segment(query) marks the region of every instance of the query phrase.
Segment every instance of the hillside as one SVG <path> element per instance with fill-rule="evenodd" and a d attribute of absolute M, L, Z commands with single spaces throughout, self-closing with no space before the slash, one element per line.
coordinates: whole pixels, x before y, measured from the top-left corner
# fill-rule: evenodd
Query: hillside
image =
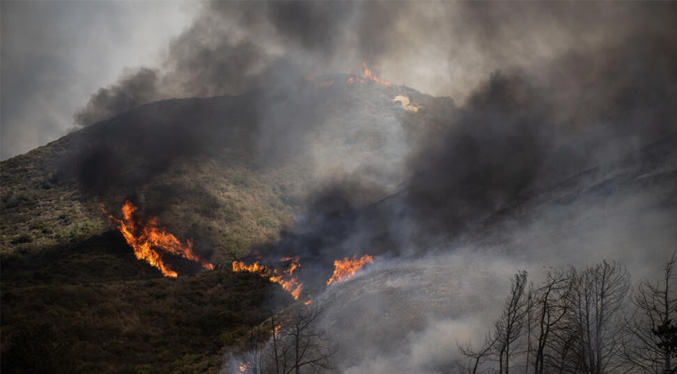
<path fill-rule="evenodd" d="M 217 372 L 223 347 L 231 346 L 271 313 L 270 295 L 276 288 L 258 276 L 230 272 L 230 262 L 269 242 L 278 241 L 280 231 L 291 228 L 294 214 L 304 211 L 311 192 L 331 179 L 323 171 L 329 162 L 348 173 L 355 161 L 382 154 L 392 127 L 407 123 L 400 136 L 434 118 L 435 111 L 411 113 L 392 98 L 404 93 L 420 106 L 442 102 L 404 87 L 387 87 L 373 83 L 347 84 L 348 76 L 336 75 L 264 92 L 259 90 L 242 96 L 168 100 L 147 105 L 72 133 L 45 146 L 0 163 L 2 190 L 2 219 L 0 223 L 2 258 L 2 366 L 9 372 L 140 372 Z M 157 270 L 135 258 L 132 250 L 102 212 L 101 205 L 114 216 L 127 198 L 140 207 L 139 218 L 159 217 L 162 227 L 182 240 L 192 239 L 196 252 L 218 266 L 216 271 L 198 272 L 188 266 L 178 279 L 163 278 Z M 304 137 L 317 148 L 298 151 L 295 138 Z M 334 155 L 349 149 L 355 160 L 333 160 Z M 274 108 L 270 113 L 260 110 L 263 105 Z M 30 362 L 35 355 L 45 356 L 42 360 Z M 331 85 L 321 84 L 329 80 L 337 81 Z M 270 138 L 269 131 L 281 131 Z M 376 156 L 373 163 L 384 162 Z"/>
<path fill-rule="evenodd" d="M 2 347 L 3 372 L 102 372 L 109 373 L 220 372 L 224 355 L 244 349 L 253 329 L 294 302 L 278 285 L 254 274 L 230 271 L 234 259 L 274 267 L 292 263 L 300 266 L 295 279 L 302 285 L 301 300 L 312 299 L 330 307 L 322 322 L 342 349 L 338 357 L 344 370 L 369 364 L 374 355 L 387 362 L 392 355 L 405 357 L 416 352 L 418 342 L 445 339 L 434 334 L 455 319 L 491 317 L 492 308 L 502 296 L 497 293 L 517 264 L 533 267 L 579 265 L 608 258 L 640 264 L 653 264 L 675 244 L 677 137 L 668 131 L 636 147 L 607 141 L 614 128 L 593 128 L 594 136 L 568 134 L 545 108 L 540 92 L 517 79 L 496 74 L 461 108 L 448 98 L 434 98 L 409 88 L 353 76 L 336 74 L 305 79 L 282 86 L 256 90 L 243 95 L 169 100 L 148 104 L 70 134 L 43 147 L 1 163 Z M 204 270 L 194 262 L 172 253 L 163 258 L 179 275 L 171 279 L 138 258 L 114 223 L 125 221 L 120 210 L 127 200 L 138 208 L 131 216 L 142 227 L 156 226 L 192 247 L 196 256 L 215 269 Z M 337 260 L 367 254 L 376 258 L 361 275 L 340 285 L 325 286 Z M 579 141 L 621 149 L 602 162 L 566 158 Z M 451 365 L 447 358 L 421 366 L 433 370 Z M 438 352 L 428 345 L 423 351 Z"/>

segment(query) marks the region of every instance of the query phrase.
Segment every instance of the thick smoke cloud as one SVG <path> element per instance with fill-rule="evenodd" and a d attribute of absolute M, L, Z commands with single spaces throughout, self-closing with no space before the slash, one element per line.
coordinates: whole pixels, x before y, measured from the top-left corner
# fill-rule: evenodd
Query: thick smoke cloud
<path fill-rule="evenodd" d="M 421 238 L 453 236 L 543 188 L 588 169 L 605 163 L 673 132 L 677 115 L 675 32 L 671 23 L 676 7 L 670 3 L 554 3 L 358 2 L 231 2 L 207 1 L 191 26 L 171 43 L 166 60 L 161 65 L 127 74 L 116 84 L 98 91 L 77 118 L 84 126 L 150 101 L 168 97 L 233 95 L 256 90 L 256 107 L 246 116 L 256 123 L 258 157 L 265 166 L 279 165 L 300 154 L 312 159 L 314 171 L 328 170 L 364 190 L 373 190 L 372 196 L 394 195 L 382 204 L 357 203 L 358 198 L 341 190 L 336 198 L 351 207 L 363 207 L 362 212 L 347 215 L 361 227 L 373 227 L 369 222 L 390 221 L 388 229 L 378 225 L 385 243 L 397 242 L 422 246 Z M 440 129 L 411 137 L 399 128 L 407 121 L 395 117 L 384 131 L 393 135 L 385 139 L 388 163 L 372 155 L 355 159 L 345 149 L 326 147 L 330 143 L 313 132 L 319 128 L 338 139 L 350 129 L 330 131 L 325 103 L 338 97 L 311 91 L 285 89 L 314 74 L 355 70 L 361 61 L 368 61 L 392 82 L 408 82 L 429 92 L 451 94 L 459 105 L 447 104 L 446 115 L 427 124 Z M 150 145 L 142 143 L 150 161 L 144 170 L 151 174 L 177 157 L 203 151 L 202 137 L 177 131 Z M 326 191 L 340 191 L 331 185 L 332 176 L 322 175 L 316 186 L 329 185 Z M 355 229 L 338 236 L 337 243 L 352 240 Z M 85 173 L 85 183 L 108 185 Z M 412 223 L 416 230 L 399 230 Z M 102 170 L 85 163 L 83 169 Z M 314 216 L 313 204 L 309 202 L 309 216 Z M 373 179 L 374 169 L 385 174 Z"/>
<path fill-rule="evenodd" d="M 204 8 L 191 27 L 171 43 L 168 57 L 161 67 L 159 79 L 149 86 L 147 70 L 125 76 L 119 83 L 98 91 L 76 118 L 81 127 L 109 117 L 118 106 L 121 112 L 145 103 L 167 97 L 184 97 L 240 94 L 259 86 L 273 87 L 281 83 L 320 73 L 358 71 L 361 61 L 376 61 L 386 52 L 389 42 L 390 17 L 397 18 L 405 9 L 386 2 L 314 2 L 310 1 L 236 2 L 211 1 L 204 4 Z M 138 86 L 142 92 L 132 93 Z"/>
<path fill-rule="evenodd" d="M 248 94 L 234 116 L 257 124 L 252 140 L 261 167 L 279 167 L 300 159 L 310 164 L 310 194 L 292 230 L 282 233 L 280 240 L 253 249 L 269 263 L 286 256 L 301 256 L 299 275 L 308 289 L 323 284 L 335 258 L 371 252 L 386 265 L 343 289 L 335 287 L 322 296 L 356 307 L 339 309 L 327 321 L 344 353 L 341 369 L 347 373 L 378 372 L 438 372 L 453 365 L 454 356 L 444 357 L 443 349 L 454 350 L 456 340 L 479 339 L 508 287 L 503 282 L 522 266 L 537 275 L 541 266 L 583 266 L 606 259 L 621 259 L 639 279 L 657 266 L 675 242 L 674 162 L 675 154 L 652 143 L 659 140 L 674 145 L 677 120 L 677 34 L 671 24 L 677 13 L 674 3 L 615 3 L 301 2 L 209 2 L 192 27 L 173 42 L 164 65 L 124 77 L 118 84 L 97 92 L 81 115 L 83 126 L 152 100 L 169 97 Z M 385 116 L 379 120 L 334 116 L 341 104 L 353 110 L 377 101 L 371 96 L 352 101 L 345 96 L 298 88 L 308 75 L 352 71 L 365 59 L 393 83 L 407 83 L 427 93 L 451 95 L 453 99 L 432 99 L 413 117 Z M 135 181 L 150 177 L 177 158 L 200 152 L 224 139 L 214 136 L 205 144 L 203 130 L 219 135 L 219 126 L 204 125 L 188 134 L 170 131 L 159 144 L 144 136 L 141 158 L 148 160 Z M 331 145 L 380 125 L 382 147 L 365 153 Z M 110 185 L 88 175 L 84 179 L 91 189 Z M 83 167 L 106 180 L 98 161 Z M 106 154 L 134 158 L 136 148 Z M 432 313 L 419 313 L 430 305 L 439 307 Z M 200 107 L 185 108 L 184 113 L 200 113 Z M 339 82 L 329 92 L 345 92 Z M 171 144 L 177 144 L 184 154 L 173 153 Z M 336 127 L 335 118 L 351 119 Z M 363 93 L 395 92 L 364 89 Z M 125 126 L 133 134 L 134 122 Z"/>
<path fill-rule="evenodd" d="M 98 91 L 77 118 L 84 126 L 147 102 L 167 97 L 231 95 L 257 90 L 255 119 L 259 162 L 267 166 L 279 165 L 300 154 L 311 157 L 314 169 L 327 171 L 373 192 L 371 196 L 395 195 L 382 204 L 371 205 L 331 185 L 332 176 L 316 174 L 318 185 L 329 185 L 326 191 L 342 191 L 335 197 L 352 207 L 365 207 L 364 212 L 347 215 L 362 227 L 377 225 L 386 245 L 395 242 L 424 246 L 422 238 L 453 236 L 537 191 L 587 169 L 605 163 L 673 132 L 677 112 L 675 35 L 670 16 L 675 14 L 674 4 L 543 3 L 369 2 L 214 2 L 205 2 L 193 25 L 171 43 L 166 61 L 159 67 L 143 69 L 125 76 L 116 84 Z M 401 118 L 389 124 L 385 162 L 372 155 L 355 159 L 344 149 L 332 149 L 312 132 L 319 128 L 327 132 L 326 103 L 337 98 L 312 91 L 284 89 L 314 74 L 355 69 L 363 59 L 381 69 L 382 75 L 395 82 L 408 82 L 429 92 L 451 94 L 460 105 L 447 104 L 443 116 L 430 120 L 439 130 L 411 137 L 399 130 Z M 149 173 L 179 157 L 205 148 L 195 136 L 180 139 L 181 153 L 150 150 Z M 328 235 L 340 242 L 353 240 L 355 230 L 349 229 L 345 235 Z M 416 230 L 399 230 L 412 222 Z M 341 139 L 343 129 L 330 134 Z M 314 216 L 313 204 L 309 202 L 309 216 Z M 390 228 L 381 227 L 384 220 L 392 223 Z M 374 179 L 374 169 L 384 174 Z"/>
<path fill-rule="evenodd" d="M 550 112 L 538 93 L 518 78 L 507 78 L 496 72 L 457 114 L 457 119 L 446 123 L 446 127 L 431 135 L 431 140 L 423 142 L 411 162 L 412 175 L 407 190 L 407 204 L 412 210 L 412 215 L 417 222 L 426 222 L 433 233 L 454 233 L 464 229 L 475 221 L 504 207 L 515 199 L 535 182 L 549 141 L 545 134 L 550 121 L 548 117 Z M 427 230 L 422 235 L 428 236 L 432 233 Z"/>
<path fill-rule="evenodd" d="M 99 120 L 110 118 L 133 109 L 141 103 L 145 103 L 157 100 L 160 96 L 157 90 L 158 73 L 154 70 L 144 68 L 122 78 L 120 82 L 113 86 L 105 89 L 100 89 L 91 98 L 86 108 L 76 114 L 76 122 L 81 123 L 93 123 Z"/>

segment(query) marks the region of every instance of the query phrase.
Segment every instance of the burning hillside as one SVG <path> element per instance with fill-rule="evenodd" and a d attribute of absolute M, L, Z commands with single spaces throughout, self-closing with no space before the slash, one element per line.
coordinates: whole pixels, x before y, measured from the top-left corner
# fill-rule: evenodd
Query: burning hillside
<path fill-rule="evenodd" d="M 352 259 L 347 257 L 342 260 L 335 260 L 334 265 L 335 269 L 331 277 L 327 282 L 327 285 L 337 282 L 341 282 L 351 278 L 357 271 L 361 269 L 367 264 L 373 262 L 373 256 L 367 255 L 362 256 L 360 259 L 357 259 L 357 255 L 353 255 Z"/>
<path fill-rule="evenodd" d="M 571 266 L 589 275 L 588 267 L 607 259 L 623 262 L 636 279 L 647 278 L 676 242 L 677 122 L 675 6 L 671 4 L 425 2 L 204 2 L 194 21 L 172 40 L 160 65 L 126 71 L 119 81 L 95 91 L 75 118 L 81 129 L 45 146 L 2 163 L 2 372 L 256 372 L 263 360 L 277 373 L 453 373 L 473 357 L 487 369 L 532 371 L 532 335 L 524 336 L 509 353 L 522 358 L 508 362 L 496 321 L 513 273 L 524 270 L 542 277 L 541 269 Z M 6 107 L 52 114 L 29 99 L 26 104 Z M 585 279 L 572 276 L 569 289 L 582 286 Z M 24 91 L 17 84 L 2 86 L 18 96 Z M 26 83 L 23 69 L 12 82 Z M 224 352 L 236 359 L 221 366 Z M 582 339 L 566 335 L 563 343 Z"/>
<path fill-rule="evenodd" d="M 248 272 L 257 274 L 268 279 L 274 283 L 280 284 L 284 290 L 288 292 L 294 299 L 298 299 L 303 289 L 303 285 L 296 278 L 293 273 L 300 265 L 297 258 L 288 258 L 280 260 L 281 264 L 288 263 L 286 269 L 280 270 L 261 265 L 258 262 L 248 265 L 241 261 L 234 261 L 232 264 L 232 272 Z"/>
<path fill-rule="evenodd" d="M 349 77 L 347 80 L 348 83 L 356 83 L 374 82 L 382 85 L 388 87 L 392 87 L 392 83 L 380 78 L 373 74 L 371 70 L 368 66 L 366 62 L 362 62 L 362 66 L 364 70 L 364 73 L 362 77 Z"/>
<path fill-rule="evenodd" d="M 194 253 L 193 244 L 189 239 L 184 245 L 173 235 L 163 230 L 158 219 L 154 216 L 146 222 L 140 221 L 135 215 L 137 209 L 128 199 L 122 207 L 122 218 L 118 219 L 111 214 L 107 214 L 102 206 L 102 210 L 115 225 L 126 241 L 128 245 L 132 248 L 137 259 L 142 260 L 161 271 L 165 277 L 177 277 L 178 273 L 167 264 L 166 256 L 171 255 L 199 263 L 203 269 L 213 270 L 214 266 Z"/>

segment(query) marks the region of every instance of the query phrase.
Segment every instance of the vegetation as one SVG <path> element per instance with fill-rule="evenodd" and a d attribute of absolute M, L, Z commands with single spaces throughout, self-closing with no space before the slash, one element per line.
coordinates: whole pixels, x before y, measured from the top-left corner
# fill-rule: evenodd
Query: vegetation
<path fill-rule="evenodd" d="M 7 258 L 2 262 L 3 289 L 1 294 L 2 310 L 2 371 L 10 373 L 92 373 L 218 372 L 222 357 L 222 349 L 235 345 L 254 326 L 258 325 L 271 314 L 270 305 L 264 303 L 274 288 L 269 282 L 253 274 L 217 270 L 178 278 L 162 278 L 156 269 L 134 259 L 131 250 L 110 250 L 125 247 L 118 233 L 111 232 L 82 244 L 48 249 L 36 255 Z"/>

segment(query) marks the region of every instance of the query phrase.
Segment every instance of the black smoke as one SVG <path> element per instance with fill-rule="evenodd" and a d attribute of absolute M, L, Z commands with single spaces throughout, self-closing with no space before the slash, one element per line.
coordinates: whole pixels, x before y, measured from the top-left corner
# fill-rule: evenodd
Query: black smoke
<path fill-rule="evenodd" d="M 345 76 L 330 76 L 338 82 L 326 90 L 308 88 L 306 77 L 322 73 L 351 71 L 364 60 L 402 80 L 426 75 L 420 71 L 455 77 L 459 67 L 471 80 L 429 85 L 434 92 L 464 93 L 456 99 L 430 99 L 416 115 L 393 117 L 406 129 L 400 150 L 405 160 L 396 186 L 374 183 L 373 173 L 386 173 L 366 160 L 349 171 L 337 170 L 334 179 L 308 180 L 311 189 L 294 228 L 281 234 L 281 240 L 256 249 L 278 257 L 300 255 L 329 267 L 332 259 L 356 253 L 419 253 L 441 241 L 450 240 L 537 195 L 538 191 L 634 151 L 677 131 L 677 36 L 671 23 L 676 7 L 669 3 L 634 4 L 546 3 L 462 3 L 430 2 L 420 6 L 409 2 L 231 2 L 209 1 L 192 26 L 170 44 L 169 56 L 162 67 L 141 70 L 96 93 L 78 118 L 84 126 L 157 99 L 170 97 L 235 95 L 210 99 L 222 106 L 217 110 L 206 101 L 189 101 L 137 108 L 136 113 L 151 113 L 131 120 L 115 119 L 124 125 L 100 127 L 106 140 L 82 151 L 76 163 L 82 189 L 100 194 L 122 184 L 128 191 L 153 179 L 178 160 L 215 152 L 226 143 L 246 147 L 260 167 L 281 168 L 301 154 L 319 170 L 325 161 L 313 160 L 309 149 L 325 147 L 316 133 L 330 128 L 337 144 L 360 132 L 329 120 L 360 105 L 370 107 L 377 96 L 346 94 Z M 358 122 L 367 130 L 380 124 L 380 118 L 337 117 L 353 125 Z M 391 98 L 405 88 L 400 91 L 359 91 Z M 426 58 L 448 50 L 443 64 Z M 227 130 L 232 123 L 243 124 L 236 135 Z M 348 160 L 352 154 L 337 152 L 334 160 Z"/>
<path fill-rule="evenodd" d="M 423 234 L 455 234 L 482 218 L 508 205 L 533 185 L 538 176 L 548 142 L 547 130 L 550 125 L 550 108 L 540 99 L 540 95 L 519 77 L 508 77 L 497 71 L 460 111 L 456 120 L 448 122 L 419 147 L 412 156 L 410 164 L 412 174 L 408 184 L 406 200 L 414 220 L 424 228 Z"/>
<path fill-rule="evenodd" d="M 87 126 L 145 103 L 171 97 L 203 97 L 240 94 L 261 86 L 273 87 L 291 77 L 304 77 L 320 73 L 355 71 L 363 60 L 376 61 L 389 47 L 388 29 L 392 27 L 391 20 L 397 18 L 404 8 L 384 1 L 366 2 L 330 2 L 294 1 L 249 2 L 211 1 L 206 3 L 192 26 L 171 43 L 167 59 L 161 68 L 143 68 L 121 78 L 120 82 L 99 90 L 76 116 L 76 122 L 81 126 Z"/>

